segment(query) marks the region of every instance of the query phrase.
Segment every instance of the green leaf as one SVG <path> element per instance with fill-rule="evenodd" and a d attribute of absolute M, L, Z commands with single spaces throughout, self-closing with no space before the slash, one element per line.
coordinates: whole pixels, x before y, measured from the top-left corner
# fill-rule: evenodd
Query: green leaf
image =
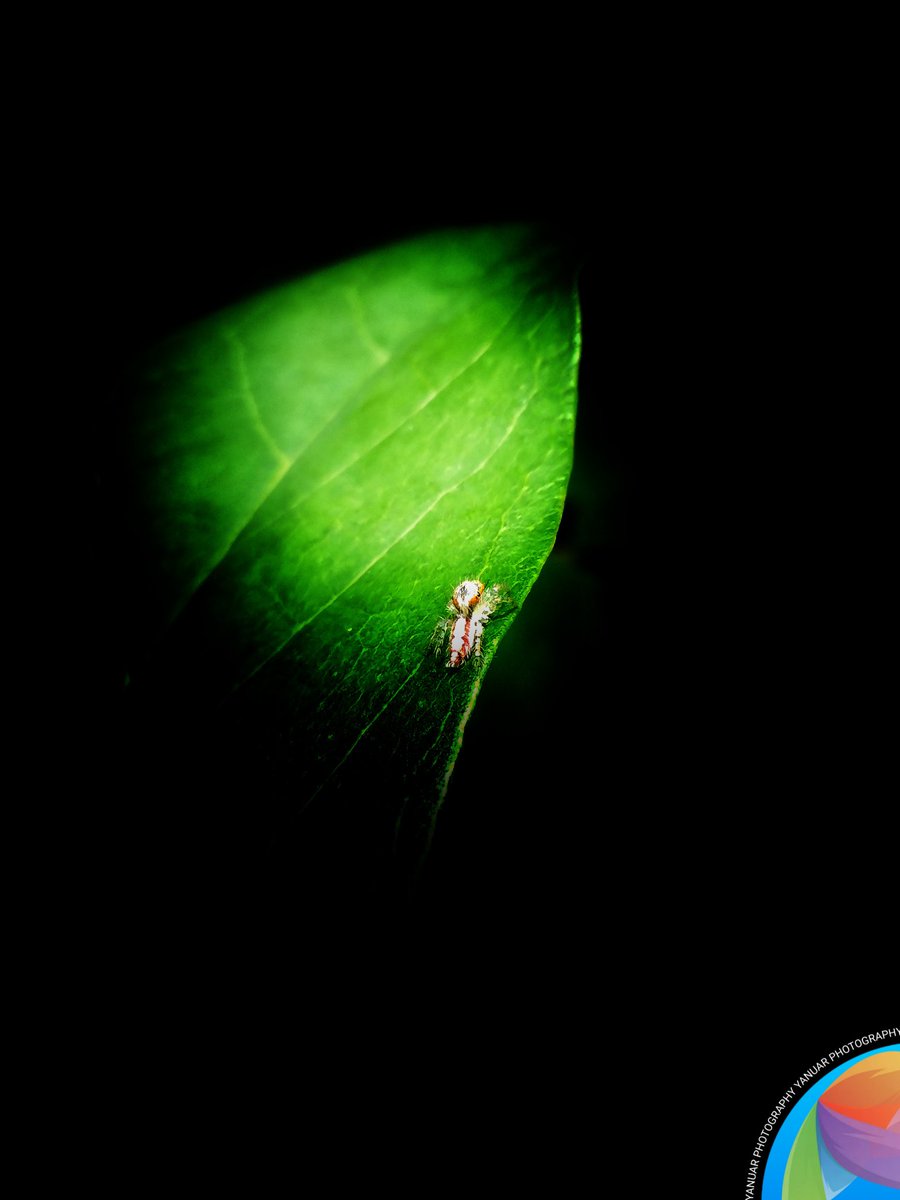
<path fill-rule="evenodd" d="M 246 808 L 270 804 L 269 823 L 306 807 L 342 806 L 370 832 L 373 852 L 418 860 L 427 846 L 481 679 L 478 668 L 449 669 L 430 650 L 430 637 L 460 579 L 506 584 L 521 606 L 554 542 L 572 462 L 579 318 L 571 262 L 537 229 L 515 226 L 440 233 L 390 247 L 263 293 L 170 338 L 143 369 L 136 391 L 131 428 L 136 504 L 132 545 L 138 589 L 131 677 L 145 708 L 213 733 L 201 751 L 222 782 L 232 761 L 247 787 Z M 511 620 L 498 618 L 485 627 L 485 669 Z"/>

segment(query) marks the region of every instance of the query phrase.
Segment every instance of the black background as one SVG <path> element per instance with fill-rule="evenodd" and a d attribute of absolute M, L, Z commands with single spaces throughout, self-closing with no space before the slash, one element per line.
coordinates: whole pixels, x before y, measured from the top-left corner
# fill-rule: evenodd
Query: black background
<path fill-rule="evenodd" d="M 451 104 L 422 121 L 411 96 L 373 88 L 364 120 L 323 115 L 323 95 L 277 93 L 251 107 L 216 78 L 199 94 L 151 71 L 102 95 L 82 169 L 81 282 L 90 335 L 76 339 L 89 410 L 76 498 L 92 536 L 78 547 L 85 613 L 71 696 L 72 768 L 93 799 L 84 814 L 101 939 L 154 994 L 252 993 L 280 1017 L 302 999 L 308 1029 L 340 1028 L 348 1069 L 382 1079 L 384 1044 L 418 1045 L 434 1076 L 456 1080 L 487 1145 L 512 1112 L 521 1142 L 534 1134 L 559 1179 L 562 1144 L 591 1145 L 604 1095 L 584 1100 L 585 1081 L 612 1079 L 635 1104 L 652 1087 L 654 1055 L 688 1084 L 690 1127 L 714 1125 L 728 1154 L 719 1195 L 741 1186 L 757 1132 L 786 1087 L 816 1059 L 852 1037 L 888 1026 L 886 879 L 897 877 L 893 827 L 882 774 L 888 732 L 874 664 L 888 659 L 869 554 L 879 431 L 856 405 L 866 381 L 862 332 L 841 294 L 841 265 L 821 259 L 821 217 L 788 161 L 766 156 L 748 189 L 745 165 L 718 153 L 721 142 L 669 118 L 661 101 L 611 106 L 583 67 L 572 105 L 594 115 L 573 125 L 510 77 L 515 102 L 463 116 Z M 133 353 L 184 322 L 268 285 L 396 238 L 447 225 L 510 219 L 551 220 L 580 251 L 584 346 L 573 488 L 541 601 L 539 583 L 503 649 L 520 666 L 532 640 L 552 647 L 539 708 L 504 690 L 503 654 L 487 678 L 440 825 L 432 872 L 417 905 L 385 921 L 310 926 L 263 905 L 240 933 L 229 901 L 206 895 L 222 876 L 180 845 L 197 835 L 169 796 L 147 795 L 117 711 L 124 645 L 120 549 L 128 535 L 116 513 L 119 380 Z M 561 591 L 576 619 L 560 616 Z"/>

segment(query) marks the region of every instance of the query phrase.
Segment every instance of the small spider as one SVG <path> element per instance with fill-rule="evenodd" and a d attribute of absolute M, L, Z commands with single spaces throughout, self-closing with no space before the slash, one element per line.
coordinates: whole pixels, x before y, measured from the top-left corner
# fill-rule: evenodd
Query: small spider
<path fill-rule="evenodd" d="M 497 584 L 487 587 L 479 580 L 464 580 L 455 588 L 447 607 L 452 616 L 440 618 L 432 636 L 432 643 L 437 656 L 446 653 L 445 667 L 457 668 L 470 658 L 477 661 L 483 656 L 481 648 L 484 626 L 491 617 L 496 615 L 501 608 L 514 608 L 514 603 L 505 585 Z"/>

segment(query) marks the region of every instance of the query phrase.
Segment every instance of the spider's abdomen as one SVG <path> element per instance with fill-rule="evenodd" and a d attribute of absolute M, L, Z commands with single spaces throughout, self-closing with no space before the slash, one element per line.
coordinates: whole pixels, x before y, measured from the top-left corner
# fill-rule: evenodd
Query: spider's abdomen
<path fill-rule="evenodd" d="M 481 654 L 481 641 L 483 629 L 482 623 L 473 617 L 460 616 L 453 621 L 449 636 L 447 666 L 452 668 L 460 666 L 472 654 L 479 658 Z"/>

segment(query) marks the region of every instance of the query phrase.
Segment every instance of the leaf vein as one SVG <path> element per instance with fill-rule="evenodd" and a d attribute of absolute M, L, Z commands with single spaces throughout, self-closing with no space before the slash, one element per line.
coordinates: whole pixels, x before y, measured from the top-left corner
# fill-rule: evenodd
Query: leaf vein
<path fill-rule="evenodd" d="M 284 472 L 289 468 L 291 460 L 279 445 L 266 425 L 260 410 L 250 383 L 243 343 L 236 332 L 231 328 L 223 330 L 223 335 L 232 347 L 233 362 L 238 381 L 240 392 L 252 426 Z"/>
<path fill-rule="evenodd" d="M 374 337 L 367 321 L 358 288 L 354 287 L 347 287 L 344 292 L 351 311 L 355 327 L 360 340 L 376 361 L 381 366 L 385 365 L 390 359 L 391 355 Z"/>
<path fill-rule="evenodd" d="M 421 668 L 422 664 L 420 661 L 387 698 L 384 703 L 361 730 L 350 746 L 338 762 L 309 797 L 311 802 L 327 785 L 348 759 L 372 727 L 392 704 L 401 691 L 411 681 Z"/>

